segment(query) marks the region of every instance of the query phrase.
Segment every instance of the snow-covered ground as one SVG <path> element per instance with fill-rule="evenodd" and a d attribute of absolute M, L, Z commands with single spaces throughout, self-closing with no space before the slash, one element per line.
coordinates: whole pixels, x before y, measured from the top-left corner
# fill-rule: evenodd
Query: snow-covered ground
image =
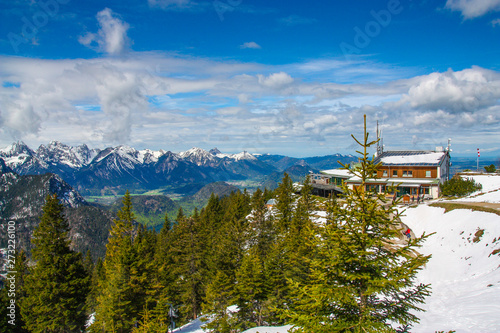
<path fill-rule="evenodd" d="M 454 330 L 458 333 L 465 332 L 500 332 L 500 255 L 491 253 L 496 249 L 500 249 L 500 216 L 494 214 L 461 209 L 451 211 L 445 214 L 443 208 L 432 207 L 425 205 L 421 205 L 415 208 L 407 209 L 403 221 L 417 234 L 437 232 L 428 238 L 420 252 L 424 254 L 432 254 L 432 257 L 424 270 L 420 272 L 418 279 L 423 283 L 430 283 L 432 287 L 432 294 L 427 300 L 423 308 L 427 311 L 418 315 L 421 319 L 420 324 L 416 325 L 412 332 L 429 332 Z M 480 238 L 476 236 L 482 234 Z"/>
<path fill-rule="evenodd" d="M 402 219 L 413 231 L 417 235 L 435 233 L 427 239 L 419 252 L 433 255 L 426 267 L 420 273 L 418 277 L 419 282 L 432 284 L 432 294 L 422 307 L 427 311 L 416 315 L 422 320 L 412 328 L 411 333 L 423 333 L 454 330 L 458 333 L 485 333 L 500 332 L 500 253 L 491 254 L 500 248 L 500 216 L 495 214 L 462 209 L 444 213 L 444 209 L 430 206 L 426 203 L 413 208 L 407 209 Z M 468 201 L 500 203 L 500 176 L 477 175 L 474 179 L 483 185 L 482 195 L 475 194 L 461 200 Z M 249 330 L 244 333 L 286 333 L 290 326 L 281 327 L 260 327 Z M 185 333 L 202 333 L 201 322 L 196 321 L 177 331 Z"/>
<path fill-rule="evenodd" d="M 419 252 L 433 255 L 426 267 L 419 275 L 419 281 L 423 283 L 431 283 L 433 292 L 423 307 L 427 312 L 419 314 L 421 322 L 411 331 L 417 333 L 454 330 L 458 333 L 467 332 L 500 332 L 500 253 L 493 254 L 495 250 L 500 250 L 500 215 L 464 209 L 455 210 L 445 213 L 443 208 L 431 207 L 427 205 L 421 205 L 408 209 L 402 219 L 417 235 L 434 233 L 424 244 Z M 500 175 L 470 175 L 475 181 L 482 184 L 482 191 L 474 193 L 468 197 L 453 201 L 481 202 L 500 203 Z"/>
<path fill-rule="evenodd" d="M 462 176 L 465 178 L 472 178 L 476 183 L 480 183 L 483 187 L 481 191 L 476 192 L 469 196 L 465 198 L 459 199 L 455 201 L 481 202 L 500 203 L 500 176 L 491 174 L 475 175 L 471 174 L 470 176 Z"/>

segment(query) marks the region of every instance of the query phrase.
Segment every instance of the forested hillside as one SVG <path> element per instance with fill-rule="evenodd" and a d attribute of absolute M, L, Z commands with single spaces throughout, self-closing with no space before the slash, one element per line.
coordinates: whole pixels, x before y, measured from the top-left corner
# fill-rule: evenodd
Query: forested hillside
<path fill-rule="evenodd" d="M 166 216 L 160 233 L 137 224 L 131 195 L 127 192 L 113 222 L 106 247 L 106 257 L 94 262 L 69 249 L 69 225 L 56 196 L 47 196 L 40 222 L 32 238 L 34 265 L 28 267 L 22 253 L 18 255 L 16 279 L 22 281 L 16 301 L 20 320 L 24 321 L 28 330 L 34 332 L 50 331 L 53 323 L 49 309 L 68 309 L 57 311 L 57 322 L 68 332 L 78 332 L 83 326 L 82 311 L 92 318 L 89 332 L 166 332 L 173 321 L 180 325 L 205 315 L 211 318 L 205 327 L 214 332 L 240 332 L 256 326 L 292 324 L 304 332 L 329 332 L 356 329 L 395 331 L 394 324 L 405 330 L 418 318 L 410 312 L 417 309 L 428 293 L 428 286 L 414 284 L 415 275 L 429 257 L 415 255 L 414 249 L 424 238 L 402 242 L 398 214 L 392 204 L 383 204 L 383 196 L 357 189 L 344 191 L 348 194 L 342 201 L 320 199 L 312 196 L 308 180 L 304 183 L 300 195 L 296 195 L 291 178 L 286 174 L 274 192 L 257 190 L 253 193 L 235 191 L 222 198 L 212 194 L 206 206 L 188 216 L 180 208 L 174 222 Z M 365 148 L 361 166 L 353 170 L 363 181 L 374 172 L 375 166 L 368 160 Z M 269 198 L 277 199 L 273 208 L 265 205 Z M 51 280 L 58 282 L 47 289 L 43 284 Z M 44 290 L 40 299 L 36 297 L 36 289 Z M 55 242 L 43 241 L 39 235 L 44 235 Z M 5 288 L 0 297 L 7 298 Z M 33 319 L 32 313 L 36 313 L 38 322 Z M 73 283 L 78 289 L 67 287 Z"/>

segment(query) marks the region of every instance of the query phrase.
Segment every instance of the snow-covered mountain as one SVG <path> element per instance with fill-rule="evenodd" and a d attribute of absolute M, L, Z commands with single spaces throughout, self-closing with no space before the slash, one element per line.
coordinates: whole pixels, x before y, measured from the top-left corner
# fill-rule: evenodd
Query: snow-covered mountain
<path fill-rule="evenodd" d="M 220 163 L 220 158 L 213 154 L 200 148 L 193 147 L 193 148 L 179 154 L 181 158 L 192 162 L 199 166 L 216 166 Z"/>
<path fill-rule="evenodd" d="M 220 153 L 216 154 L 217 157 L 222 158 L 227 158 L 235 160 L 235 161 L 244 160 L 254 161 L 257 160 L 257 157 L 245 151 L 240 153 L 234 154 L 226 154 Z"/>
<path fill-rule="evenodd" d="M 57 141 L 52 141 L 47 146 L 43 145 L 40 145 L 35 154 L 43 161 L 49 165 L 63 165 L 75 169 L 80 168 L 91 163 L 94 158 L 98 155 L 99 151 L 98 149 L 89 149 L 87 145 L 84 144 L 76 147 L 71 147 Z"/>
<path fill-rule="evenodd" d="M 102 190 L 121 193 L 125 188 L 131 191 L 157 189 L 164 186 L 192 184 L 196 183 L 204 185 L 213 182 L 234 180 L 238 181 L 258 178 L 262 179 L 271 175 L 282 172 L 295 164 L 307 165 L 307 160 L 269 156 L 255 156 L 245 151 L 237 154 L 225 154 L 216 148 L 207 151 L 197 147 L 178 153 L 162 150 L 155 151 L 148 149 L 140 150 L 124 145 L 102 149 L 91 149 L 85 145 L 73 147 L 54 140 L 47 145 L 40 145 L 35 152 L 23 142 L 18 142 L 0 150 L 0 158 L 4 160 L 5 166 L 10 168 L 20 175 L 52 173 L 57 174 L 84 194 L 103 193 Z M 337 157 L 316 158 L 320 163 L 333 164 L 329 167 L 337 166 Z"/>
<path fill-rule="evenodd" d="M 4 160 L 6 165 L 17 172 L 21 174 L 37 174 L 46 172 L 48 168 L 48 164 L 38 157 L 36 153 L 23 142 L 19 141 L 14 143 L 7 147 L 0 149 L 0 157 Z"/>

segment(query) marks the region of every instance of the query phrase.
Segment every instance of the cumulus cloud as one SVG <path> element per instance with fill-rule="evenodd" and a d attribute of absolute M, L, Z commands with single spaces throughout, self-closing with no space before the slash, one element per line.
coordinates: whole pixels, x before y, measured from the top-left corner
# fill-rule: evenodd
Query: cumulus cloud
<path fill-rule="evenodd" d="M 442 110 L 453 112 L 473 112 L 489 106 L 495 105 L 500 97 L 500 76 L 495 72 L 480 68 L 476 67 L 456 72 L 449 70 L 443 73 L 434 73 L 424 76 L 418 78 L 416 83 L 410 87 L 407 94 L 405 94 L 401 100 L 402 103 L 408 103 L 412 108 L 419 109 Z"/>
<path fill-rule="evenodd" d="M 261 49 L 261 46 L 255 42 L 251 41 L 253 42 L 246 42 L 239 47 L 242 49 Z"/>
<path fill-rule="evenodd" d="M 123 21 L 109 8 L 106 8 L 99 12 L 96 17 L 99 24 L 99 29 L 97 33 L 87 33 L 79 38 L 79 42 L 83 45 L 92 48 L 96 47 L 98 51 L 107 53 L 111 55 L 118 55 L 127 51 L 131 43 L 131 41 L 127 35 L 127 31 L 129 28 L 129 24 Z"/>
<path fill-rule="evenodd" d="M 498 11 L 500 10 L 500 0 L 447 0 L 445 7 L 453 11 L 460 11 L 465 19 L 471 19 L 482 16 L 489 12 Z"/>
<path fill-rule="evenodd" d="M 384 123 L 386 143 L 409 150 L 415 142 L 430 143 L 430 148 L 444 144 L 439 136 L 454 137 L 450 132 L 465 129 L 471 132 L 487 129 L 493 133 L 500 125 L 500 73 L 477 67 L 455 72 L 451 70 L 446 72 L 393 80 L 378 84 L 342 83 L 318 80 L 298 65 L 272 66 L 205 59 L 173 57 L 155 53 L 131 53 L 125 58 L 105 57 L 94 59 L 47 60 L 0 56 L 0 81 L 17 83 L 0 85 L 0 128 L 0 142 L 8 145 L 9 136 L 17 138 L 30 137 L 47 138 L 60 140 L 82 138 L 78 144 L 90 139 L 104 144 L 125 143 L 173 150 L 184 145 L 192 146 L 207 142 L 207 147 L 231 145 L 256 150 L 273 148 L 278 152 L 294 154 L 300 149 L 317 149 L 322 143 L 332 149 L 347 149 L 349 134 L 360 134 L 364 113 L 373 124 L 377 119 Z M 335 68 L 328 69 L 335 74 Z"/>
<path fill-rule="evenodd" d="M 11 135 L 13 137 L 17 139 L 26 134 L 37 134 L 41 125 L 41 118 L 34 110 L 32 105 L 24 101 L 18 101 L 14 102 L 10 101 L 5 101 L 0 108 L 0 112 L 2 127 L 6 128 Z"/>
<path fill-rule="evenodd" d="M 280 73 L 275 73 L 271 74 L 267 77 L 261 74 L 258 75 L 258 83 L 266 87 L 273 88 L 280 88 L 284 86 L 288 85 L 294 82 L 294 79 L 288 74 L 284 72 L 278 72 Z"/>

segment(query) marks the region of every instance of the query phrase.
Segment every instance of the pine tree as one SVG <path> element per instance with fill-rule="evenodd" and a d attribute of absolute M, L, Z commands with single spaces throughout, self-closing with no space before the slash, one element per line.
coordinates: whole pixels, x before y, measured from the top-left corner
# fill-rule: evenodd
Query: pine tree
<path fill-rule="evenodd" d="M 268 297 L 268 286 L 264 266 L 257 254 L 249 253 L 244 257 L 241 265 L 236 274 L 237 285 L 236 288 L 236 303 L 239 308 L 238 315 L 238 329 L 245 330 L 257 326 L 263 326 L 267 317 L 269 312 L 266 301 Z"/>
<path fill-rule="evenodd" d="M 80 332 L 84 327 L 86 320 L 85 302 L 89 288 L 89 279 L 82 262 L 82 255 L 71 250 L 68 238 L 69 226 L 63 214 L 63 206 L 55 196 L 48 195 L 43 210 L 43 214 L 38 225 L 33 234 L 32 243 L 34 247 L 32 251 L 33 259 L 36 263 L 25 280 L 25 288 L 26 296 L 21 303 L 21 312 L 27 327 L 31 332 Z"/>
<path fill-rule="evenodd" d="M 134 262 L 137 260 L 134 245 L 134 238 L 135 232 L 133 224 L 135 217 L 132 208 L 130 193 L 127 191 L 122 201 L 123 205 L 119 211 L 112 227 L 110 233 L 106 247 L 106 257 L 104 263 L 104 277 L 99 287 L 99 295 L 97 298 L 97 304 L 95 321 L 92 326 L 92 330 L 96 332 L 102 331 L 117 332 L 129 332 L 139 319 L 139 313 L 142 309 L 142 304 L 137 304 L 137 293 L 142 292 L 135 289 L 131 282 L 133 271 Z"/>
<path fill-rule="evenodd" d="M 246 191 L 242 192 L 232 192 L 229 196 L 219 199 L 213 196 L 211 202 L 201 214 L 201 220 L 203 233 L 211 235 L 204 240 L 211 245 L 205 253 L 205 260 L 208 264 L 207 281 L 206 279 L 207 288 L 203 306 L 205 313 L 210 313 L 213 321 L 205 326 L 217 332 L 233 332 L 237 324 L 237 319 L 227 308 L 235 304 L 236 273 L 240 266 L 248 243 L 248 222 L 246 218 L 250 211 L 250 197 Z"/>
<path fill-rule="evenodd" d="M 271 249 L 276 237 L 276 231 L 274 227 L 273 221 L 268 215 L 268 210 L 266 206 L 267 200 L 265 194 L 259 189 L 257 189 L 252 196 L 251 206 L 252 210 L 249 219 L 249 241 L 251 246 L 259 257 L 261 261 L 265 261 Z"/>
<path fill-rule="evenodd" d="M 139 323 L 137 327 L 134 327 L 131 331 L 131 333 L 169 333 L 169 326 L 168 322 L 163 317 L 155 316 L 154 312 L 149 310 L 146 306 L 144 312 L 140 314 L 142 318 Z"/>
<path fill-rule="evenodd" d="M 192 320 L 197 318 L 201 311 L 201 306 L 205 291 L 203 283 L 207 273 L 202 250 L 204 247 L 198 221 L 191 217 L 184 217 L 176 222 L 178 223 L 174 229 L 174 234 L 175 242 L 172 242 L 171 252 L 173 256 L 173 264 L 172 269 L 176 279 L 176 288 L 178 292 L 177 296 L 181 320 Z"/>
<path fill-rule="evenodd" d="M 329 219 L 324 227 L 317 230 L 319 234 L 314 240 L 312 248 L 316 252 L 310 261 L 311 269 L 310 279 L 305 282 L 297 281 L 293 282 L 295 303 L 291 309 L 282 311 L 284 315 L 294 326 L 296 332 L 396 332 L 392 324 L 409 325 L 419 320 L 413 313 L 420 310 L 418 306 L 429 293 L 429 285 L 415 285 L 415 276 L 428 260 L 429 256 L 418 255 L 414 250 L 420 245 L 424 238 L 413 239 L 406 245 L 395 244 L 399 233 L 399 214 L 393 204 L 386 202 L 384 196 L 367 191 L 365 187 L 368 179 L 373 177 L 379 166 L 374 164 L 368 157 L 367 151 L 376 141 L 369 142 L 365 119 L 364 141 L 360 142 L 352 136 L 362 148 L 360 166 L 350 170 L 361 179 L 361 186 L 350 189 L 344 186 L 345 195 L 343 201 L 332 200 L 329 206 Z"/>
<path fill-rule="evenodd" d="M 100 258 L 98 258 L 93 268 L 91 275 L 90 290 L 88 294 L 86 302 L 87 304 L 87 312 L 91 314 L 96 311 L 97 304 L 97 298 L 99 294 L 99 286 L 104 282 L 105 276 L 103 260 Z"/>
<path fill-rule="evenodd" d="M 227 308 L 233 305 L 234 297 L 234 279 L 229 277 L 222 271 L 218 271 L 208 285 L 205 298 L 204 299 L 203 308 L 205 313 L 209 313 L 211 317 L 211 321 L 204 326 L 204 328 L 217 333 L 230 333 L 234 331 L 234 326 L 236 326 L 236 320 Z"/>
<path fill-rule="evenodd" d="M 179 224 L 171 224 L 166 216 L 165 224 L 160 232 L 156 246 L 155 257 L 154 261 L 157 262 L 157 269 L 154 288 L 158 291 L 157 302 L 157 306 L 152 311 L 156 313 L 162 311 L 161 308 L 169 304 L 180 305 L 179 290 L 177 282 L 178 277 L 175 271 L 175 265 L 176 255 L 175 250 L 178 239 L 176 235 L 176 229 Z M 166 313 L 164 310 L 162 313 Z"/>
<path fill-rule="evenodd" d="M 300 196 L 296 201 L 289 229 L 287 230 L 283 239 L 284 254 L 285 258 L 284 274 L 287 279 L 292 279 L 295 281 L 306 281 L 310 272 L 309 262 L 309 258 L 314 252 L 311 246 L 311 242 L 315 234 L 315 226 L 313 222 L 313 216 L 316 203 L 311 194 L 312 190 L 309 178 L 307 176 L 302 187 Z M 291 302 L 287 301 L 288 305 Z"/>
<path fill-rule="evenodd" d="M 277 202 L 276 204 L 278 228 L 281 233 L 287 232 L 290 227 L 291 222 L 293 214 L 293 201 L 294 203 L 293 183 L 291 179 L 286 172 L 281 182 L 276 190 Z"/>

